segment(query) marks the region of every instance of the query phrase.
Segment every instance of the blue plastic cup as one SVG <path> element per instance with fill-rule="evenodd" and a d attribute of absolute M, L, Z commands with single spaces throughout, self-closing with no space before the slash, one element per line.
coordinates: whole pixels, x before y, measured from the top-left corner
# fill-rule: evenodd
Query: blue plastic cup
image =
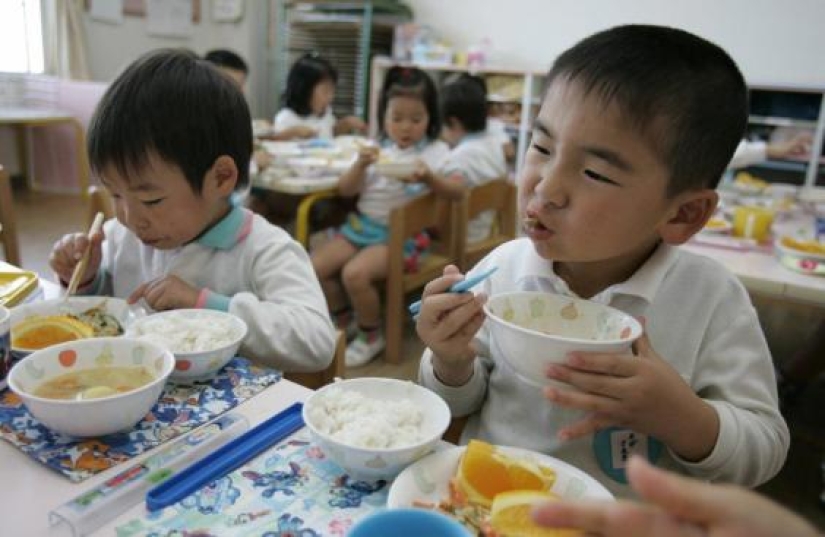
<path fill-rule="evenodd" d="M 468 537 L 472 534 L 465 527 L 455 520 L 443 514 L 432 510 L 409 508 L 398 508 L 378 511 L 363 518 L 352 527 L 347 535 L 349 537 L 424 537 Z"/>

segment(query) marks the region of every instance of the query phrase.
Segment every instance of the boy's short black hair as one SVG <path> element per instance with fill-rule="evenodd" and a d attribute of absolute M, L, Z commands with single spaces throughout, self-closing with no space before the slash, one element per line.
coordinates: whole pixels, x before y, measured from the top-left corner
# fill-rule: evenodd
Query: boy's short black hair
<path fill-rule="evenodd" d="M 438 92 L 432 79 L 423 70 L 413 67 L 392 66 L 386 73 L 379 99 L 378 110 L 378 122 L 379 128 L 384 136 L 384 122 L 388 105 L 392 98 L 403 96 L 421 99 L 428 113 L 429 119 L 426 135 L 431 140 L 437 139 L 441 133 L 441 117 L 438 102 Z"/>
<path fill-rule="evenodd" d="M 232 51 L 227 49 L 214 49 L 205 54 L 204 59 L 208 62 L 219 67 L 223 67 L 239 71 L 247 75 L 249 74 L 248 64 L 239 55 Z"/>
<path fill-rule="evenodd" d="M 253 145 L 250 114 L 245 98 L 233 82 L 191 51 L 164 49 L 145 54 L 129 66 L 109 87 L 97 107 L 90 123 L 87 144 L 91 167 L 97 174 L 108 165 L 114 165 L 122 176 L 128 177 L 142 170 L 152 154 L 180 168 L 194 192 L 200 193 L 204 176 L 219 156 L 227 155 L 233 158 L 238 169 L 237 190 L 249 182 L 249 164 Z"/>
<path fill-rule="evenodd" d="M 550 71 L 547 80 L 547 88 L 556 80 L 572 82 L 589 94 L 594 93 L 606 104 L 616 103 L 629 124 L 647 139 L 669 170 L 668 197 L 696 189 L 715 188 L 743 135 L 748 115 L 747 90 L 744 79 L 733 59 L 720 47 L 700 37 L 678 29 L 646 25 L 627 25 L 612 28 L 587 37 L 559 56 Z"/>
<path fill-rule="evenodd" d="M 292 110 L 300 116 L 307 116 L 312 113 L 311 104 L 312 93 L 316 85 L 325 80 L 330 80 L 333 84 L 337 84 L 338 76 L 337 70 L 329 61 L 315 52 L 302 55 L 292 66 L 288 74 L 286 86 L 283 96 L 283 105 Z"/>
<path fill-rule="evenodd" d="M 441 117 L 445 123 L 452 118 L 458 120 L 463 128 L 469 133 L 475 133 L 485 131 L 487 126 L 487 92 L 484 80 L 476 76 L 463 73 L 455 77 L 447 80 L 441 88 Z"/>

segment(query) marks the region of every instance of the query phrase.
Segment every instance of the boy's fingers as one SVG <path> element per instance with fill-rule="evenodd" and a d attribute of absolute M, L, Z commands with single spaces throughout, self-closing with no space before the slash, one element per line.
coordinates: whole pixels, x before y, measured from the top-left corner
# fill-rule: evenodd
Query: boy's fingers
<path fill-rule="evenodd" d="M 149 282 L 144 282 L 137 287 L 129 296 L 126 301 L 130 304 L 132 304 L 140 300 L 143 296 L 145 290 Z"/>
<path fill-rule="evenodd" d="M 644 499 L 661 506 L 676 517 L 692 521 L 701 521 L 719 520 L 723 517 L 730 516 L 730 499 L 725 497 L 725 488 L 708 484 L 664 471 L 651 465 L 641 457 L 635 456 L 630 459 L 627 470 L 630 483 Z"/>

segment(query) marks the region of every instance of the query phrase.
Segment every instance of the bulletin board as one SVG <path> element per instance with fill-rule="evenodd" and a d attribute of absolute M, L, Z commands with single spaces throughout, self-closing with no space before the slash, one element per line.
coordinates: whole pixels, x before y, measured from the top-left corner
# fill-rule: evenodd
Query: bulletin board
<path fill-rule="evenodd" d="M 123 8 L 123 14 L 129 16 L 146 17 L 146 0 L 122 0 Z M 192 0 L 192 23 L 199 23 L 201 15 L 201 0 Z M 85 0 L 85 6 L 88 11 L 90 7 L 90 0 Z"/>

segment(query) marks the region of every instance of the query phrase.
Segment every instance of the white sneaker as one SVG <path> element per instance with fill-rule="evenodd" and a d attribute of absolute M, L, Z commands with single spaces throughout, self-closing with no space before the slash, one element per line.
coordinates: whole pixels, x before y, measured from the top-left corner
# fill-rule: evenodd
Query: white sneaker
<path fill-rule="evenodd" d="M 367 364 L 380 354 L 384 350 L 386 343 L 383 333 L 379 333 L 377 337 L 371 342 L 368 342 L 364 332 L 360 332 L 352 342 L 348 344 L 345 355 L 345 365 L 348 367 L 359 367 Z"/>

